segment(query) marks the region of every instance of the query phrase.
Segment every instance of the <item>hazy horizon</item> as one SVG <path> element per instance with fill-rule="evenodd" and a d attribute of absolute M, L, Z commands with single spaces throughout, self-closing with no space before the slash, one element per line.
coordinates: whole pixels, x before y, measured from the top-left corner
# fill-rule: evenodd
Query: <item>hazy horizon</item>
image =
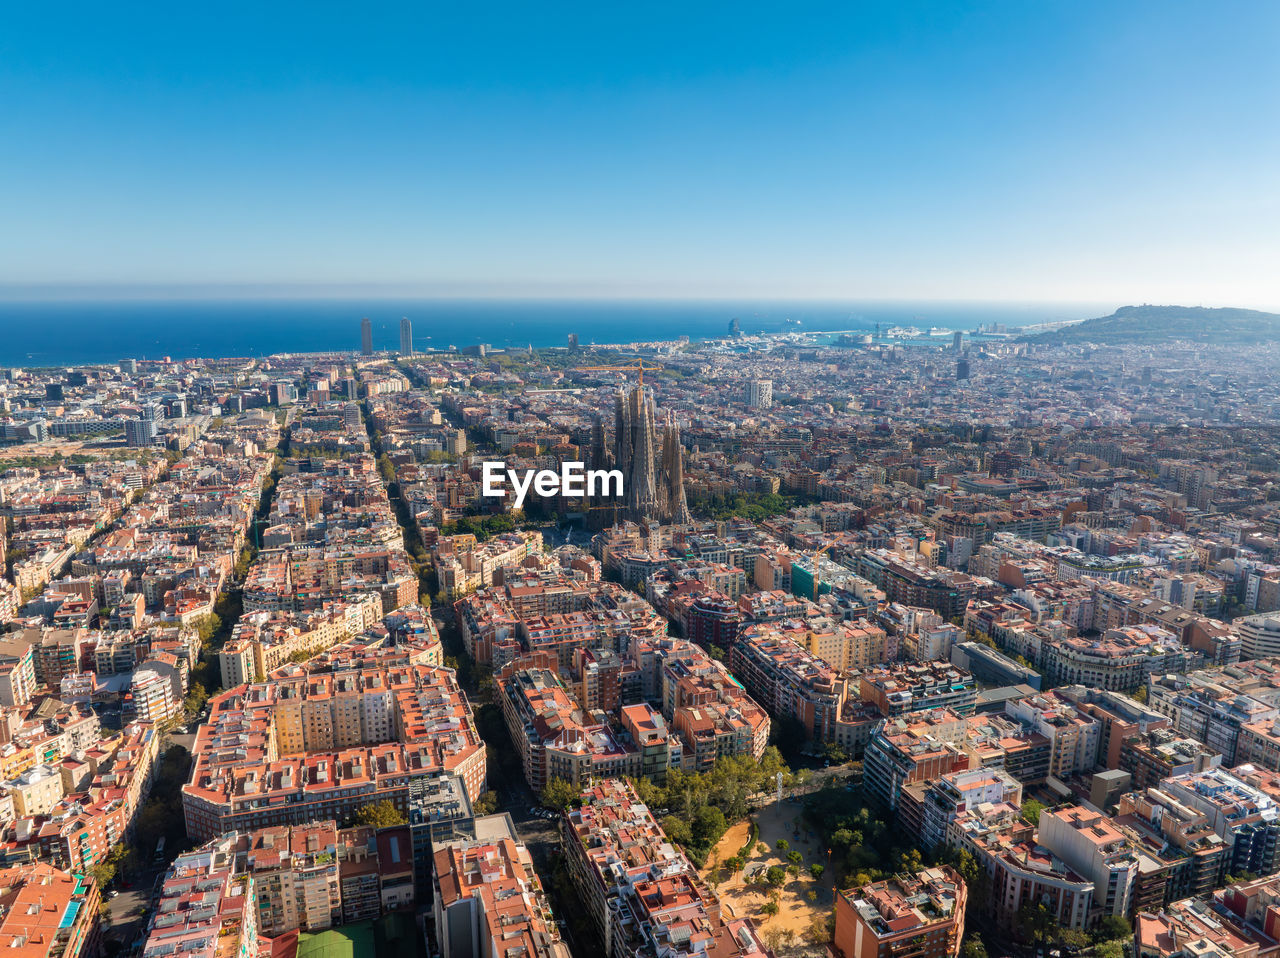
<path fill-rule="evenodd" d="M 321 285 L 285 284 L 12 284 L 0 283 L 0 302 L 10 304 L 33 303 L 101 304 L 278 302 L 285 303 L 349 303 L 357 310 L 361 302 L 371 304 L 408 301 L 448 303 L 635 304 L 677 304 L 786 306 L 790 304 L 833 307 L 935 305 L 1049 308 L 1078 312 L 1078 319 L 1099 318 L 1124 307 L 1145 305 L 1247 309 L 1263 312 L 1280 312 L 1280 299 L 1273 303 L 1233 302 L 1177 302 L 1148 299 L 1128 301 L 1110 300 L 932 296 L 844 296 L 677 294 L 662 295 L 613 290 L 593 290 L 572 294 L 555 290 L 471 290 L 441 291 L 406 285 L 343 284 Z"/>
<path fill-rule="evenodd" d="M 565 303 L 758 304 L 785 305 L 789 303 L 833 306 L 862 304 L 903 305 L 931 303 L 941 305 L 987 305 L 1106 309 L 1142 304 L 1097 301 L 984 297 L 916 296 L 822 296 L 671 293 L 666 295 L 614 290 L 587 290 L 575 294 L 553 290 L 472 290 L 442 291 L 410 286 L 344 284 L 329 287 L 294 284 L 51 284 L 38 286 L 0 283 L 0 302 L 99 302 L 122 303 L 168 302 L 183 303 L 254 301 L 317 302 L 376 302 L 414 300 L 424 302 Z M 1182 303 L 1161 305 L 1210 305 Z"/>

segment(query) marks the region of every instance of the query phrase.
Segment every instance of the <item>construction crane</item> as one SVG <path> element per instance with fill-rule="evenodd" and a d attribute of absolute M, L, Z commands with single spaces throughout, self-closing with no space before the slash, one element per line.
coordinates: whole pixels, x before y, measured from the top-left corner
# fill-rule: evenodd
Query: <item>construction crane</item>
<path fill-rule="evenodd" d="M 816 603 L 818 598 L 819 584 L 819 560 L 825 553 L 834 547 L 835 543 L 830 543 L 820 549 L 813 552 L 811 560 L 812 564 L 812 572 L 813 586 L 811 599 Z"/>
<path fill-rule="evenodd" d="M 572 371 L 611 372 L 636 372 L 638 376 L 638 385 L 644 386 L 644 372 L 656 372 L 665 369 L 662 365 L 648 362 L 642 358 L 636 358 L 627 362 L 608 365 L 576 367 Z"/>

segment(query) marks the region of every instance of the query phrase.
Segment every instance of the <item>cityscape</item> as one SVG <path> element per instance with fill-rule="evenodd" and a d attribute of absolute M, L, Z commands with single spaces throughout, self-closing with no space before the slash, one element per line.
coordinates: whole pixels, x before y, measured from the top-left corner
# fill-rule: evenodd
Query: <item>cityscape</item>
<path fill-rule="evenodd" d="M 1280 895 L 1280 506 L 1276 344 L 1120 339 L 1113 317 L 1050 328 L 747 334 L 730 318 L 721 337 L 594 348 L 574 332 L 555 348 L 419 350 L 406 317 L 396 350 L 374 350 L 367 322 L 351 322 L 351 348 L 324 353 L 3 370 L 0 506 L 5 515 L 0 688 L 4 886 L 42 906 L 5 912 L 5 929 L 45 954 L 290 955 L 334 946 L 440 955 L 1028 955 L 1033 952 L 1183 958 L 1280 950 L 1270 917 Z M 617 472 L 623 481 L 576 494 L 531 483 L 486 494 L 482 474 L 494 462 L 513 474 L 575 465 Z"/>
<path fill-rule="evenodd" d="M 1280 958 L 1280 106 L 1280 3 L 1143 0 L 679 4 L 294 4 L 8 4 L 0 31 L 0 826 L 0 958 Z"/>

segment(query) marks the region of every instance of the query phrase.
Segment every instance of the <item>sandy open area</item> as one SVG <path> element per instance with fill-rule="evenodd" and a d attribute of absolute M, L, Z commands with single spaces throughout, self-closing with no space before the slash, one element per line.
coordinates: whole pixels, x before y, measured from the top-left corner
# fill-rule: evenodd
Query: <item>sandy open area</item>
<path fill-rule="evenodd" d="M 90 440 L 65 439 L 59 438 L 37 443 L 28 443 L 0 446 L 0 463 L 14 459 L 50 457 L 60 453 L 65 459 L 76 454 L 99 456 L 108 456 L 128 449 L 123 442 L 109 446 L 94 445 L 101 441 L 96 437 Z"/>
<path fill-rule="evenodd" d="M 801 802 L 797 800 L 768 806 L 755 814 L 754 819 L 760 830 L 756 843 L 745 856 L 747 864 L 742 871 L 732 876 L 721 865 L 739 853 L 749 837 L 751 819 L 740 822 L 729 829 L 708 858 L 703 877 L 713 884 L 727 913 L 752 918 L 764 934 L 778 931 L 793 935 L 791 943 L 798 945 L 807 942 L 807 934 L 815 917 L 824 918 L 829 915 L 833 900 L 833 878 L 829 867 L 817 882 L 809 874 L 809 866 L 816 863 L 828 866 L 826 849 L 821 847 L 818 836 L 805 827 L 801 819 Z M 775 890 L 765 882 L 765 874 L 771 866 L 789 867 L 788 853 L 798 851 L 802 856 L 799 878 L 789 873 L 778 897 L 779 913 L 770 917 L 762 911 Z M 784 838 L 790 845 L 783 853 L 776 850 L 776 841 Z M 767 854 L 759 851 L 760 842 L 768 843 Z M 816 901 L 809 902 L 810 892 L 815 893 Z M 714 883 L 717 871 L 721 879 L 718 884 Z"/>

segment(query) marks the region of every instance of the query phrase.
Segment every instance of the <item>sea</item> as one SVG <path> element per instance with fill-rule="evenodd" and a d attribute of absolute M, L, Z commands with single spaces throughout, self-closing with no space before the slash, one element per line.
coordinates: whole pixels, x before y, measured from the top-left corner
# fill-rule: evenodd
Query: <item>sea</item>
<path fill-rule="evenodd" d="M 257 357 L 272 354 L 359 350 L 361 317 L 371 319 L 375 350 L 398 350 L 400 318 L 412 320 L 415 349 L 423 352 L 484 343 L 494 348 L 566 346 L 568 334 L 577 334 L 582 345 L 673 340 L 684 334 L 694 341 L 724 336 L 735 318 L 743 333 L 815 333 L 912 326 L 922 330 L 971 330 L 997 323 L 1009 328 L 1087 318 L 1110 313 L 1113 305 L 1009 303 L 611 300 L 295 299 L 0 300 L 0 367 L 30 367 L 106 363 L 122 359 Z"/>

